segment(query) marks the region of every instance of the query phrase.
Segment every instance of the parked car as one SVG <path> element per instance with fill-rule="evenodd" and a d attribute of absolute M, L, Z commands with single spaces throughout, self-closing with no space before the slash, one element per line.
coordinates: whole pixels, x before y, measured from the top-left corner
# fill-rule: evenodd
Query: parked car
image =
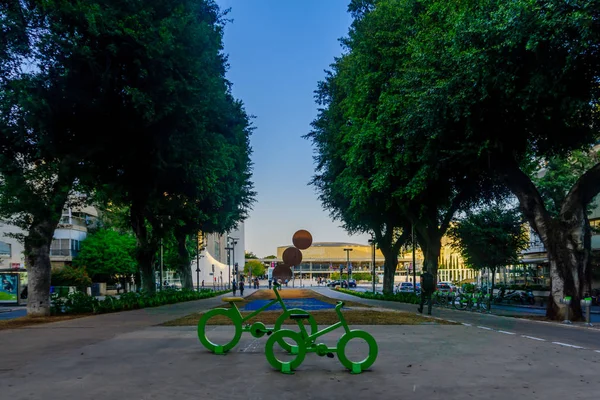
<path fill-rule="evenodd" d="M 356 288 L 357 286 L 356 280 L 355 279 L 351 279 L 347 281 L 348 283 L 348 287 L 351 288 Z"/>
<path fill-rule="evenodd" d="M 413 292 L 414 290 L 413 283 L 411 282 L 402 282 L 396 286 L 396 292 Z"/>
<path fill-rule="evenodd" d="M 437 290 L 441 292 L 454 292 L 456 291 L 456 287 L 452 284 L 449 282 L 438 282 L 437 286 Z"/>
<path fill-rule="evenodd" d="M 327 287 L 335 287 L 341 285 L 341 281 L 340 280 L 336 280 L 334 281 L 330 281 L 327 283 Z"/>

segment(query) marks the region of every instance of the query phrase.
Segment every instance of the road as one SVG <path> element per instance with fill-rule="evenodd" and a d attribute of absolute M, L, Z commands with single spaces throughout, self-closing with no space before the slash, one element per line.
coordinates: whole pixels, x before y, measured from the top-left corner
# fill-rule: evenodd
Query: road
<path fill-rule="evenodd" d="M 22 307 L 18 308 L 10 308 L 10 311 L 0 309 L 0 320 L 5 320 L 12 319 L 24 316 L 26 315 L 26 308 Z"/>
<path fill-rule="evenodd" d="M 460 323 L 475 330 L 488 330 L 503 335 L 515 336 L 527 341 L 536 342 L 547 342 L 558 346 L 579 348 L 596 353 L 600 353 L 600 326 L 592 328 L 584 327 L 576 324 L 570 325 L 538 321 L 533 321 L 520 318 L 516 318 L 447 309 L 433 308 L 433 316 Z M 324 295 L 342 300 L 350 300 L 374 306 L 412 312 L 416 312 L 417 305 L 396 302 L 364 299 L 327 288 L 316 289 Z"/>
<path fill-rule="evenodd" d="M 512 305 L 493 305 L 492 312 L 497 315 L 516 316 L 545 316 L 545 308 L 540 307 L 536 307 Z M 591 322 L 600 324 L 600 306 L 593 306 L 591 309 Z M 371 292 L 373 288 L 361 285 L 353 289 L 353 290 L 365 292 Z M 381 293 L 380 289 L 378 292 Z"/>

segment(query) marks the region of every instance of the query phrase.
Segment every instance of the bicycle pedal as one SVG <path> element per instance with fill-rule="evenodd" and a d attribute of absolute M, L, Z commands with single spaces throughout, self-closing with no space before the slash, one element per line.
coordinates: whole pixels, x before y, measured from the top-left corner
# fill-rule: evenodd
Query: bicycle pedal
<path fill-rule="evenodd" d="M 334 354 L 330 352 L 325 355 L 329 358 L 334 358 Z"/>

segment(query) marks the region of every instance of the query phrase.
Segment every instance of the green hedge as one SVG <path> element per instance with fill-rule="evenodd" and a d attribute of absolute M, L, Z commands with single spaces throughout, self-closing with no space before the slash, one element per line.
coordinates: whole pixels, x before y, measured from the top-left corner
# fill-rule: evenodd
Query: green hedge
<path fill-rule="evenodd" d="M 140 293 L 132 292 L 122 294 L 118 297 L 108 296 L 103 300 L 99 300 L 82 292 L 74 292 L 65 297 L 60 297 L 56 294 L 52 295 L 51 313 L 54 315 L 83 314 L 91 313 L 98 314 L 138 309 L 149 307 L 153 307 L 213 297 L 230 292 L 230 290 L 214 291 L 208 289 L 204 289 L 199 292 L 185 289 L 181 290 L 168 289 L 152 294 L 145 292 Z"/>
<path fill-rule="evenodd" d="M 369 299 L 380 300 L 393 301 L 412 304 L 420 304 L 420 297 L 415 294 L 411 292 L 400 292 L 393 294 L 387 294 L 367 292 L 361 292 L 345 289 L 340 288 L 336 288 L 337 291 L 348 294 L 363 298 Z"/>

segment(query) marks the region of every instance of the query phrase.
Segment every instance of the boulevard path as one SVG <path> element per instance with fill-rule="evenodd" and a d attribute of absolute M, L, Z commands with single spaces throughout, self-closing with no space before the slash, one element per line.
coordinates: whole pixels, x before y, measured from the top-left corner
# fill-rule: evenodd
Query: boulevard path
<path fill-rule="evenodd" d="M 0 331 L 0 398 L 13 400 L 92 399 L 122 398 L 129 399 L 291 400 L 301 398 L 312 399 L 365 398 L 392 399 L 503 399 L 519 397 L 529 399 L 591 399 L 600 391 L 600 352 L 553 344 L 550 340 L 540 341 L 521 337 L 521 331 L 536 323 L 513 320 L 512 334 L 496 332 L 496 326 L 507 327 L 497 322 L 508 318 L 472 315 L 468 313 L 434 312 L 442 316 L 453 315 L 455 320 L 473 320 L 472 325 L 356 326 L 373 334 L 379 344 L 379 356 L 371 370 L 359 375 L 352 375 L 342 368 L 338 360 L 309 354 L 294 375 L 284 375 L 271 369 L 264 356 L 265 338 L 256 339 L 244 334 L 239 345 L 225 357 L 209 354 L 198 342 L 195 326 L 163 327 L 157 324 L 220 304 L 220 298 L 215 298 L 148 309 L 95 316 L 17 330 Z M 598 339 L 598 331 L 548 326 L 545 333 L 572 339 L 573 332 L 582 332 Z M 230 337 L 232 330 L 230 326 L 211 326 L 211 336 Z M 369 304 L 413 311 L 415 307 L 396 303 L 364 301 Z M 358 298 L 326 289 L 318 289 L 328 296 L 363 301 Z M 334 344 L 342 332 L 336 330 L 323 338 L 325 343 Z M 356 359 L 360 346 L 352 345 L 350 357 Z M 488 329 L 476 328 L 476 318 L 482 319 Z"/>

